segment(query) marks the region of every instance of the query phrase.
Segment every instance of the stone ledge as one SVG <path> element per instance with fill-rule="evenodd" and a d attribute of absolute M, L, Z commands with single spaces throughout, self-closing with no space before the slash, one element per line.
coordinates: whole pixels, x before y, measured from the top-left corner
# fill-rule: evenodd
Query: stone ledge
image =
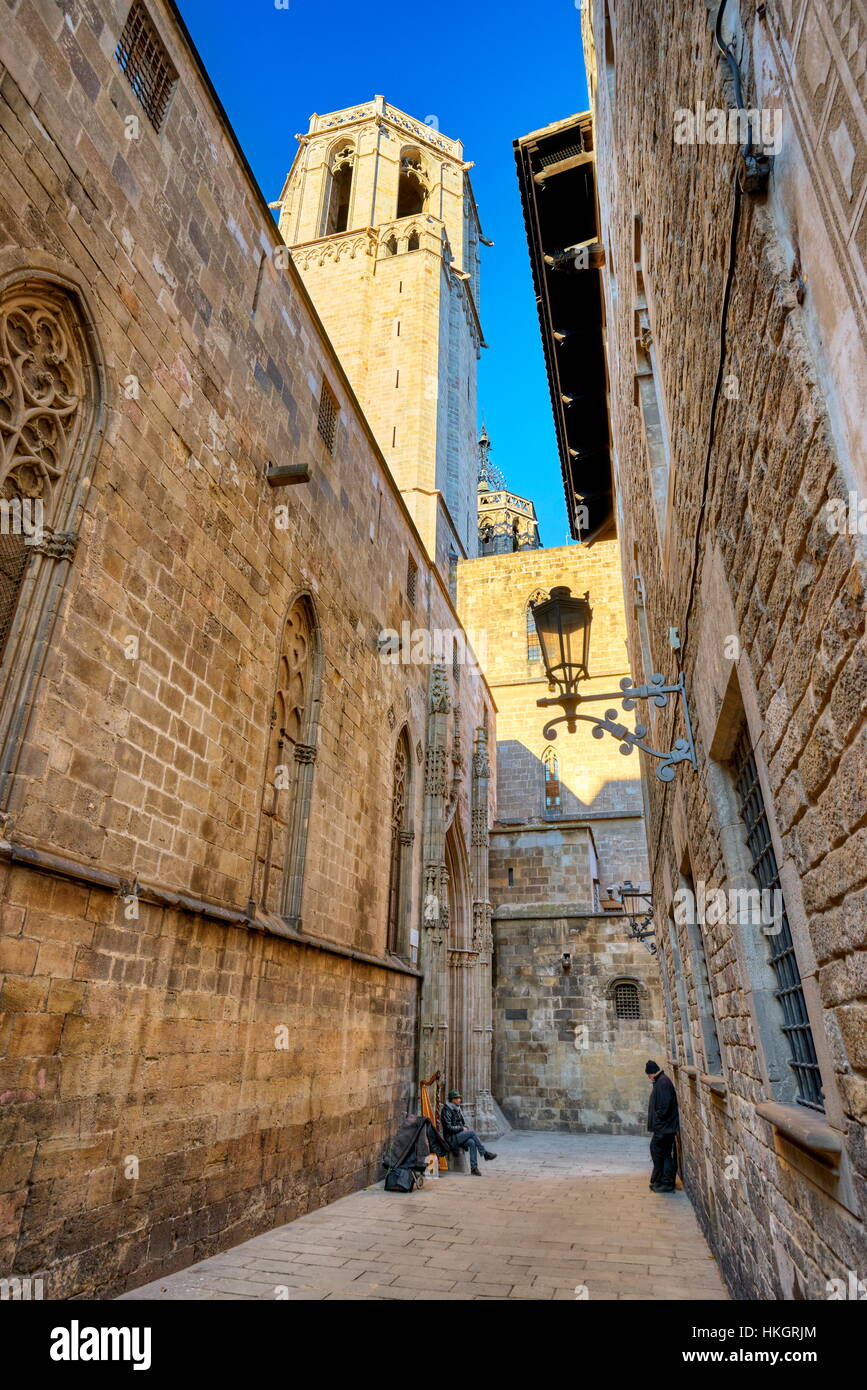
<path fill-rule="evenodd" d="M 522 919 L 555 920 L 569 918 L 596 919 L 624 923 L 625 919 L 622 913 L 596 913 L 588 906 L 575 903 L 552 904 L 548 902 L 542 903 L 503 904 L 492 908 L 492 920 L 518 920 Z"/>
<path fill-rule="evenodd" d="M 246 910 L 190 896 L 162 885 L 147 883 L 74 860 L 47 850 L 0 840 L 0 858 L 45 873 L 56 875 L 84 885 L 98 887 L 113 893 L 134 894 L 139 901 L 208 918 L 222 923 L 281 937 L 298 945 L 349 959 L 377 968 L 422 979 L 423 973 L 393 955 L 378 957 L 335 942 L 300 932 L 291 921 L 270 913 Z"/>
<path fill-rule="evenodd" d="M 838 1169 L 843 1149 L 842 1137 L 826 1120 L 819 1118 L 817 1114 L 791 1105 L 769 1102 L 762 1102 L 756 1105 L 756 1113 L 774 1127 L 784 1138 L 798 1147 L 805 1150 L 824 1164 L 834 1169 Z"/>
<path fill-rule="evenodd" d="M 699 1073 L 699 1079 L 702 1084 L 715 1095 L 725 1098 L 728 1093 L 728 1086 L 724 1077 L 719 1075 L 703 1073 Z"/>

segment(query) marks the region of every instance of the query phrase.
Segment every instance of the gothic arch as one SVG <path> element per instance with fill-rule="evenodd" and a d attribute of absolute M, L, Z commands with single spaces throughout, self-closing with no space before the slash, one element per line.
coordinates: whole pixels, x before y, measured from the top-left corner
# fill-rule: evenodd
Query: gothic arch
<path fill-rule="evenodd" d="M 396 215 L 398 219 L 417 215 L 425 211 L 430 184 L 429 176 L 425 162 L 419 150 L 413 147 L 405 147 L 401 150 L 399 162 L 398 191 Z"/>
<path fill-rule="evenodd" d="M 459 818 L 456 816 L 447 830 L 445 841 L 445 861 L 448 877 L 449 899 L 449 945 L 451 949 L 467 950 L 472 948 L 472 920 L 470 874 L 469 861 Z"/>
<path fill-rule="evenodd" d="M 561 809 L 561 787 L 559 769 L 559 761 L 557 753 L 553 746 L 549 745 L 542 754 L 542 761 L 544 784 L 544 801 L 546 813 L 555 812 Z"/>
<path fill-rule="evenodd" d="M 305 861 L 315 761 L 321 682 L 322 653 L 320 629 L 312 597 L 304 591 L 291 600 L 282 627 L 270 729 L 257 858 L 259 899 L 264 910 L 282 915 L 296 926 L 300 924 Z"/>
<path fill-rule="evenodd" d="M 326 157 L 321 235 L 328 236 L 339 234 L 349 229 L 351 221 L 352 199 L 355 181 L 354 177 L 357 153 L 353 140 L 344 136 L 330 146 Z"/>
<path fill-rule="evenodd" d="M 412 870 L 412 848 L 414 841 L 413 818 L 414 765 L 408 727 L 404 724 L 396 741 L 392 763 L 389 866 L 387 914 L 387 949 L 397 955 L 409 955 L 408 929 Z"/>
<path fill-rule="evenodd" d="M 525 621 L 527 648 L 527 662 L 532 665 L 541 663 L 542 659 L 541 649 L 533 615 L 534 604 L 543 602 L 548 598 L 548 594 L 539 588 L 529 596 L 525 608 Z"/>
<path fill-rule="evenodd" d="M 77 286 L 56 272 L 30 269 L 6 275 L 0 282 L 0 496 L 3 518 L 0 546 L 0 806 L 6 806 L 44 665 L 78 537 L 77 530 L 102 423 L 104 398 L 102 356 L 91 315 Z"/>

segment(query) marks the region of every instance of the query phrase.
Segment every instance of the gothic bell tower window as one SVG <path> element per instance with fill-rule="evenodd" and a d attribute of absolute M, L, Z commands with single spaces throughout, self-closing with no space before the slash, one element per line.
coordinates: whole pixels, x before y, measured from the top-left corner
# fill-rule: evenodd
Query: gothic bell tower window
<path fill-rule="evenodd" d="M 328 236 L 338 234 L 348 230 L 351 202 L 355 155 L 354 148 L 350 143 L 337 149 L 330 158 L 329 167 L 325 217 L 323 235 Z"/>
<path fill-rule="evenodd" d="M 420 155 L 412 150 L 401 155 L 396 218 L 401 218 L 420 214 L 425 211 L 428 189 L 428 179 Z"/>

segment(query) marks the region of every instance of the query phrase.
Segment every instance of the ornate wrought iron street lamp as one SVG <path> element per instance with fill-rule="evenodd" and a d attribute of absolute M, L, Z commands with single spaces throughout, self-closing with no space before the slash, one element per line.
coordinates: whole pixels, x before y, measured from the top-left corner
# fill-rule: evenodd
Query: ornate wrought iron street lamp
<path fill-rule="evenodd" d="M 610 894 L 621 903 L 625 914 L 629 918 L 630 936 L 641 943 L 653 956 L 658 951 L 654 942 L 648 943 L 648 938 L 654 936 L 652 897 L 651 889 L 642 890 L 627 880 L 624 884 L 609 888 Z"/>
<path fill-rule="evenodd" d="M 578 720 L 591 723 L 593 736 L 601 739 L 607 732 L 619 740 L 621 753 L 628 756 L 636 746 L 660 762 L 656 776 L 665 783 L 674 779 L 677 763 L 688 762 L 697 770 L 693 735 L 682 674 L 676 683 L 667 685 L 664 675 L 655 672 L 645 685 L 635 685 L 629 677 L 620 680 L 620 691 L 586 695 L 579 693 L 578 682 L 589 679 L 589 645 L 592 616 L 588 591 L 583 598 L 573 597 L 569 588 L 563 586 L 552 589 L 548 599 L 534 605 L 532 609 L 550 689 L 558 691 L 557 695 L 536 701 L 539 707 L 558 705 L 566 712 L 545 725 L 543 736 L 548 741 L 556 738 L 555 725 L 565 722 L 569 732 L 576 732 Z M 619 700 L 624 711 L 633 711 L 638 700 L 652 700 L 657 707 L 666 707 L 672 694 L 680 699 L 687 737 L 677 739 L 670 751 L 657 750 L 646 743 L 647 727 L 637 722 L 634 731 L 619 723 L 617 709 L 607 709 L 604 719 L 578 712 L 580 706 L 594 702 Z"/>

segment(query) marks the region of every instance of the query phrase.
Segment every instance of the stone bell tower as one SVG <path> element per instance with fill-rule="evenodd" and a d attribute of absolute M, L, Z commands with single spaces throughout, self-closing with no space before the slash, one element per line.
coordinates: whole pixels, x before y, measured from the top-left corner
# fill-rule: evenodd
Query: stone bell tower
<path fill-rule="evenodd" d="M 446 579 L 455 560 L 477 555 L 477 367 L 483 340 L 479 314 L 479 246 L 483 239 L 462 145 L 428 124 L 412 119 L 377 95 L 370 103 L 311 118 L 280 198 L 280 230 L 335 347 L 431 557 Z"/>

